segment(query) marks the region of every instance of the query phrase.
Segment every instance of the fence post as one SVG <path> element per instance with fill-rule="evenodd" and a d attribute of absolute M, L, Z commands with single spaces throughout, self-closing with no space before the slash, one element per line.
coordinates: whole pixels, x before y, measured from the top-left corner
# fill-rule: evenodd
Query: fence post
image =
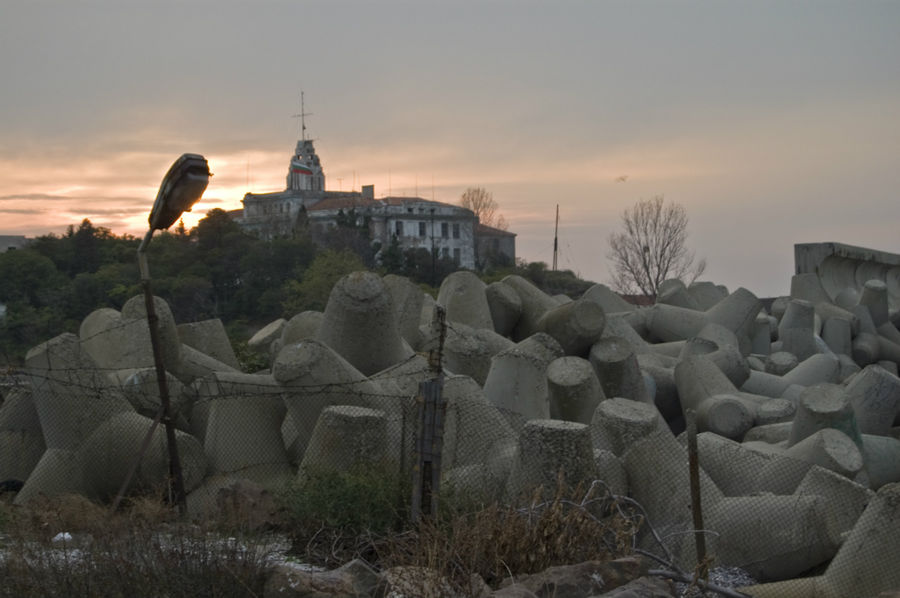
<path fill-rule="evenodd" d="M 446 336 L 445 310 L 439 304 L 435 309 L 432 326 L 438 337 L 438 345 L 429 352 L 429 365 L 434 375 L 432 379 L 420 383 L 417 398 L 417 423 L 415 449 L 416 457 L 413 466 L 413 492 L 411 508 L 411 516 L 415 522 L 422 516 L 432 516 L 436 515 L 441 473 L 441 458 L 443 438 L 443 430 L 446 405 L 442 394 L 444 377 L 441 364 L 443 347 Z"/>
<path fill-rule="evenodd" d="M 697 438 L 696 415 L 694 409 L 688 409 L 686 413 L 686 426 L 689 463 L 690 488 L 696 553 L 700 577 L 705 580 L 708 574 L 707 570 L 705 536 L 702 512 Z"/>

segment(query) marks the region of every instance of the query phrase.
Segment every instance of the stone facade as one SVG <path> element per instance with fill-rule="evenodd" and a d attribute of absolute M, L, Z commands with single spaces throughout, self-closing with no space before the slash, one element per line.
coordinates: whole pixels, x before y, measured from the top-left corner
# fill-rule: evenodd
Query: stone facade
<path fill-rule="evenodd" d="M 395 236 L 403 249 L 420 248 L 437 251 L 439 256 L 455 260 L 461 268 L 473 269 L 486 264 L 484 257 L 502 252 L 512 263 L 515 258 L 515 234 L 481 225 L 472 211 L 455 205 L 413 197 L 390 196 L 375 199 L 374 186 L 363 186 L 361 192 L 338 192 L 325 190 L 325 176 L 311 140 L 300 140 L 291 159 L 285 191 L 269 193 L 247 193 L 242 201 L 244 209 L 231 212 L 232 217 L 246 230 L 265 239 L 291 235 L 300 227 L 308 225 L 319 234 L 337 225 L 338 214 L 354 213 L 362 222 L 368 220 L 372 240 L 386 248 Z"/>

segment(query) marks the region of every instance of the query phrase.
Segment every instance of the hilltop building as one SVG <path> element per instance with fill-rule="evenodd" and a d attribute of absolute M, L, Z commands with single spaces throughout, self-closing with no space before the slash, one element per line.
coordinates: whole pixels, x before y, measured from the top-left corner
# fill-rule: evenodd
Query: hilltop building
<path fill-rule="evenodd" d="M 315 232 L 321 233 L 336 226 L 339 216 L 356 215 L 358 225 L 368 222 L 371 238 L 385 248 L 396 238 L 402 249 L 417 248 L 434 249 L 440 256 L 452 259 L 461 267 L 471 269 L 485 265 L 487 255 L 500 256 L 512 263 L 515 259 L 515 234 L 481 225 L 472 211 L 456 205 L 413 197 L 392 196 L 376 198 L 373 185 L 363 186 L 361 191 L 329 191 L 325 189 L 325 175 L 311 139 L 298 140 L 295 152 L 290 161 L 284 191 L 265 193 L 247 193 L 242 200 L 243 209 L 231 211 L 232 218 L 246 230 L 264 239 L 293 235 L 300 227 L 309 226 Z"/>
<path fill-rule="evenodd" d="M 0 252 L 3 252 L 23 248 L 29 243 L 29 239 L 24 236 L 14 235 L 0 235 Z"/>

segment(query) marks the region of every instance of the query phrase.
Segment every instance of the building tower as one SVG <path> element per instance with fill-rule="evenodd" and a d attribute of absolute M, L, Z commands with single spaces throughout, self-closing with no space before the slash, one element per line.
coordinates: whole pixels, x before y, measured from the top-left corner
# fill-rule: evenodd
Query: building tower
<path fill-rule="evenodd" d="M 300 139 L 297 144 L 295 154 L 291 159 L 287 180 L 286 191 L 325 191 L 325 176 L 318 157 L 313 146 L 312 139 Z"/>

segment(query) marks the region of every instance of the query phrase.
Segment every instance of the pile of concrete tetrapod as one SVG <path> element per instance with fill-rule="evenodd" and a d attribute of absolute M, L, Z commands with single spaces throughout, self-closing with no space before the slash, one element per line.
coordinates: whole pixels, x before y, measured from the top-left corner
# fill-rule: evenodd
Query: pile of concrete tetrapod
<path fill-rule="evenodd" d="M 695 558 L 685 421 L 687 409 L 696 413 L 706 543 L 717 565 L 743 567 L 763 584 L 745 590 L 755 596 L 871 596 L 900 584 L 900 440 L 897 426 L 900 413 L 900 319 L 883 280 L 873 279 L 835 295 L 825 291 L 816 274 L 795 275 L 788 295 L 767 306 L 743 287 L 732 292 L 711 283 L 664 282 L 654 305 L 638 309 L 601 284 L 576 299 L 549 296 L 518 275 L 487 285 L 469 271 L 447 276 L 435 300 L 405 278 L 357 271 L 338 280 L 323 312 L 307 312 L 265 326 L 250 343 L 272 357 L 269 371 L 242 374 L 219 320 L 177 325 L 164 301 L 157 300 L 164 357 L 178 428 L 178 439 L 191 513 L 211 509 L 217 492 L 241 478 L 271 486 L 317 467 L 346 468 L 367 463 L 407 468 L 413 456 L 415 397 L 419 383 L 434 376 L 425 357 L 440 342 L 433 321 L 435 301 L 447 310 L 443 353 L 445 416 L 441 483 L 478 498 L 516 500 L 537 488 L 601 480 L 612 493 L 629 496 L 642 505 L 647 519 L 638 544 L 690 568 Z M 63 334 L 30 350 L 26 366 L 32 385 L 10 391 L 0 409 L 0 478 L 25 481 L 15 501 L 22 504 L 36 496 L 75 492 L 97 500 L 110 500 L 126 477 L 159 404 L 143 301 L 139 296 L 119 310 L 99 309 L 84 319 L 78 335 Z M 134 492 L 158 489 L 168 475 L 164 434 L 158 430 L 131 486 Z"/>

